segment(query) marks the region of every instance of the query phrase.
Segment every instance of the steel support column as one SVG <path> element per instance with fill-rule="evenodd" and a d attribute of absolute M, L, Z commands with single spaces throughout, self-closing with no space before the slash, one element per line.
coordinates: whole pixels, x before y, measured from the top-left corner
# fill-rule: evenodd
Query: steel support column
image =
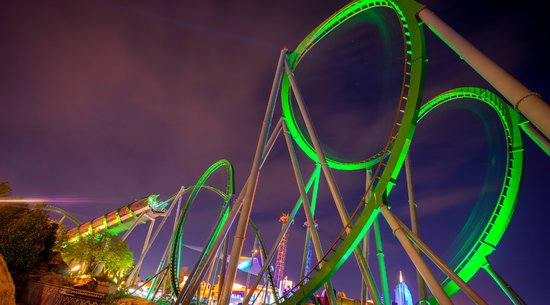
<path fill-rule="evenodd" d="M 381 204 L 380 211 L 388 223 L 392 230 L 411 260 L 426 282 L 428 287 L 435 297 L 438 302 L 443 305 L 452 305 L 452 302 L 443 289 L 440 284 L 434 276 L 429 268 L 419 255 L 413 243 L 408 238 L 403 228 L 399 224 L 395 217 L 389 210 L 387 204 Z"/>
<path fill-rule="evenodd" d="M 151 218 L 148 230 L 143 246 L 140 256 L 134 268 L 130 274 L 127 279 L 126 284 L 128 286 L 134 282 L 136 276 L 138 275 L 142 265 L 144 258 L 148 251 L 150 245 L 154 240 L 151 241 L 151 237 L 153 229 L 155 222 L 155 218 Z"/>
<path fill-rule="evenodd" d="M 143 262 L 143 258 L 149 251 L 168 218 L 169 217 L 174 206 L 174 203 L 177 202 L 177 209 L 179 210 L 183 193 L 188 189 L 182 186 L 178 192 L 173 198 L 170 207 L 166 212 L 166 214 L 159 225 L 151 236 L 152 231 L 155 220 L 154 218 L 151 218 L 151 223 L 147 235 L 143 250 L 139 260 L 134 269 L 128 278 L 126 284 L 129 285 L 135 276 L 135 273 L 139 271 Z M 140 220 L 143 215 L 147 214 L 142 214 L 140 218 Z M 126 238 L 127 234 L 123 237 Z M 177 213 L 176 218 L 177 220 Z"/>
<path fill-rule="evenodd" d="M 414 192 L 412 180 L 412 175 L 410 163 L 410 158 L 408 153 L 405 159 L 405 166 L 408 196 L 410 217 L 412 232 L 418 236 L 419 236 L 419 233 L 417 217 L 417 207 Z M 416 275 L 418 287 L 419 299 L 419 304 L 427 303 L 427 296 L 425 283 L 417 269 Z M 416 248 L 418 253 L 422 258 L 421 250 L 417 247 Z"/>
<path fill-rule="evenodd" d="M 243 247 L 249 220 L 259 173 L 260 165 L 264 151 L 269 127 L 271 123 L 275 102 L 277 98 L 283 73 L 283 63 L 286 56 L 286 50 L 282 50 L 280 54 L 279 60 L 274 79 L 270 95 L 259 138 L 255 154 L 253 163 L 248 180 L 248 185 L 245 196 L 243 200 L 240 217 L 238 222 L 230 256 L 230 262 L 227 269 L 227 273 L 224 282 L 223 289 L 220 294 L 219 305 L 224 305 L 229 303 L 232 287 L 235 280 L 239 258 Z"/>
<path fill-rule="evenodd" d="M 264 262 L 262 262 L 262 266 L 256 277 L 253 282 L 250 288 L 252 292 L 255 290 L 267 268 L 270 266 L 272 260 L 283 237 L 286 233 L 290 227 L 291 223 L 298 211 L 302 204 L 302 198 L 300 197 L 297 201 L 295 205 L 289 215 L 289 221 L 282 229 L 277 237 Z M 310 188 L 314 181 L 317 181 L 320 173 L 320 168 L 317 167 L 314 171 L 310 178 L 306 187 L 306 194 Z M 252 293 L 248 293 L 243 299 L 243 304 L 247 305 L 252 297 Z"/>
<path fill-rule="evenodd" d="M 383 246 L 379 224 L 378 218 L 376 218 L 373 223 L 373 230 L 375 238 L 376 248 L 377 252 L 376 253 L 379 266 L 380 279 L 382 287 L 384 298 L 384 304 L 391 305 L 391 301 L 389 291 L 387 276 L 386 266 L 385 262 Z"/>
<path fill-rule="evenodd" d="M 227 235 L 236 217 L 242 206 L 243 200 L 250 183 L 250 179 L 249 178 L 239 193 L 238 197 L 235 199 L 228 216 L 226 222 L 220 231 L 220 233 L 217 240 L 215 240 L 211 248 L 213 250 L 206 254 L 205 259 L 192 269 L 197 270 L 197 274 L 199 278 L 206 272 L 208 265 L 214 258 L 216 250 L 220 247 L 221 243 L 225 241 L 224 248 L 228 248 L 228 242 Z M 261 162 L 259 168 L 261 169 L 267 156 L 280 132 L 281 121 L 279 121 L 268 139 L 266 148 L 263 152 Z M 226 260 L 224 260 L 222 271 L 220 275 L 220 281 L 219 286 L 221 292 L 223 289 L 223 281 L 225 277 L 226 264 Z M 193 294 L 189 294 L 187 297 L 191 298 Z M 179 303 L 189 301 L 185 299 Z M 224 255 L 226 255 L 227 251 L 223 251 Z"/>
<path fill-rule="evenodd" d="M 344 203 L 331 171 L 327 164 L 326 159 L 319 141 L 314 127 L 309 117 L 309 115 L 296 81 L 293 72 L 290 68 L 287 57 L 285 59 L 284 64 L 287 76 L 289 80 L 298 106 L 308 133 L 317 155 L 332 196 L 340 216 L 342 222 L 344 226 L 349 226 L 350 219 Z M 372 294 L 375 305 L 380 305 L 380 298 L 371 272 L 361 252 L 360 247 L 356 247 L 353 252 L 359 266 L 363 279 L 367 284 Z M 346 232 L 350 231 L 350 227 L 347 227 Z"/>
<path fill-rule="evenodd" d="M 367 193 L 365 200 L 365 207 L 372 195 L 372 191 L 370 186 L 372 179 L 372 172 L 369 167 L 366 171 L 365 182 L 365 190 Z M 368 266 L 369 252 L 369 242 L 370 228 L 363 238 L 362 247 L 362 251 Z M 368 288 L 366 282 L 362 280 L 361 291 L 361 304 L 366 304 L 368 297 L 369 293 Z"/>
<path fill-rule="evenodd" d="M 297 184 L 302 201 L 308 225 L 308 229 L 312 239 L 316 255 L 317 261 L 321 261 L 324 255 L 319 237 L 316 228 L 315 223 L 308 198 L 303 184 L 303 180 L 290 135 L 287 129 L 284 119 L 282 126 L 290 157 Z M 325 286 L 330 305 L 338 305 L 330 279 L 325 284 Z"/>
<path fill-rule="evenodd" d="M 438 256 L 414 233 L 390 211 L 387 211 L 392 215 L 399 225 L 405 232 L 409 239 L 415 244 L 416 248 L 420 250 L 427 255 L 430 260 L 453 281 L 460 287 L 467 296 L 477 304 L 482 305 L 487 305 L 487 302 L 480 296 L 463 280 Z"/>
<path fill-rule="evenodd" d="M 496 271 L 488 261 L 483 267 L 492 278 L 498 285 L 507 296 L 514 305 L 526 305 L 526 303 L 517 293 Z"/>
<path fill-rule="evenodd" d="M 310 262 L 311 254 L 310 252 L 312 244 L 310 232 L 307 226 L 308 226 L 307 222 L 303 225 L 306 227 L 306 235 L 304 245 L 304 249 L 300 274 L 300 278 L 304 278 L 305 275 L 310 272 L 309 266 Z M 316 204 L 319 184 L 319 176 L 316 176 L 315 183 L 312 195 L 311 206 L 312 214 L 315 215 Z M 316 171 L 320 171 L 320 166 L 318 163 L 316 166 Z M 306 191 L 307 193 L 307 188 Z"/>
<path fill-rule="evenodd" d="M 515 109 L 521 113 L 539 129 L 544 134 L 547 139 L 550 139 L 550 105 L 541 99 L 540 95 L 531 91 L 480 51 L 427 8 L 423 8 L 418 14 L 418 17 L 439 37 L 481 76 L 487 81 L 513 105 Z"/>

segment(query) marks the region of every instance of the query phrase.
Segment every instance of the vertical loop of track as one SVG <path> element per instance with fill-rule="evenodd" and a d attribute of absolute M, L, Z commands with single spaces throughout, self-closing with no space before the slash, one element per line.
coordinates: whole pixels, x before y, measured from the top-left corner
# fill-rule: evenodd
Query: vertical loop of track
<path fill-rule="evenodd" d="M 488 105 L 496 112 L 502 124 L 507 146 L 505 172 L 499 196 L 491 215 L 485 224 L 483 230 L 480 235 L 475 237 L 476 241 L 463 258 L 457 258 L 461 261 L 455 266 L 451 266 L 462 279 L 467 282 L 487 263 L 487 256 L 494 252 L 508 225 L 515 209 L 523 174 L 523 144 L 519 126 L 526 122 L 513 108 L 489 90 L 471 87 L 451 89 L 440 94 L 432 99 L 421 108 L 419 115 L 419 121 L 426 117 L 432 110 L 448 102 L 463 99 L 467 99 L 479 101 Z M 460 290 L 457 284 L 447 278 L 442 283 L 446 293 L 451 297 Z M 436 301 L 431 299 L 431 303 Z"/>
<path fill-rule="evenodd" d="M 379 207 L 385 200 L 395 183 L 397 176 L 406 156 L 415 127 L 420 103 L 424 77 L 425 58 L 423 33 L 415 14 L 422 6 L 413 1 L 396 0 L 398 1 L 358 1 L 350 4 L 334 14 L 312 32 L 289 56 L 290 66 L 294 70 L 304 55 L 318 42 L 333 30 L 354 16 L 369 9 L 380 7 L 393 9 L 402 27 L 404 51 L 404 71 L 402 88 L 391 131 L 384 149 L 367 160 L 347 163 L 327 158 L 327 165 L 333 169 L 346 170 L 355 170 L 362 169 L 376 165 L 374 178 L 365 194 L 350 217 L 349 221 L 344 227 L 333 244 L 322 259 L 322 267 L 318 264 L 284 297 L 283 304 L 297 304 L 301 303 L 323 285 L 339 268 L 351 254 L 372 224 L 379 211 Z M 282 87 L 282 96 L 283 116 L 288 123 L 289 131 L 300 148 L 315 162 L 319 162 L 315 151 L 298 126 L 291 105 L 291 91 L 289 79 L 284 77 Z M 366 193 L 373 189 L 373 197 L 364 205 Z"/>
<path fill-rule="evenodd" d="M 179 218 L 178 223 L 175 231 L 171 238 L 173 239 L 169 266 L 170 284 L 173 296 L 177 298 L 179 295 L 179 279 L 177 275 L 179 267 L 177 263 L 179 250 L 182 246 L 179 242 L 181 238 L 183 229 L 188 211 L 198 193 L 205 184 L 208 178 L 220 168 L 225 168 L 227 175 L 227 182 L 225 194 L 216 226 L 213 231 L 214 236 L 211 236 L 206 247 L 208 252 L 208 248 L 216 237 L 216 233 L 218 233 L 225 222 L 224 211 L 226 211 L 231 197 L 234 193 L 234 180 L 233 167 L 229 161 L 225 160 L 220 160 L 208 168 L 203 174 L 195 185 L 180 215 L 175 215 Z"/>

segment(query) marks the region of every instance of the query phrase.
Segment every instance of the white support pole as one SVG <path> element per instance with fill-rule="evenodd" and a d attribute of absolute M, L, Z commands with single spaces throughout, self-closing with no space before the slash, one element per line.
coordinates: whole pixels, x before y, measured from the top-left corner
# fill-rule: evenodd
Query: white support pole
<path fill-rule="evenodd" d="M 371 197 L 372 191 L 370 187 L 372 178 L 371 170 L 368 168 L 364 171 L 366 172 L 365 181 L 365 191 L 368 192 L 365 201 L 365 208 L 368 202 Z M 362 245 L 362 251 L 368 266 L 369 250 L 369 242 L 370 228 L 363 238 Z M 366 282 L 362 280 L 361 283 L 361 294 L 360 296 L 361 304 L 366 304 L 368 297 L 369 293 L 368 288 Z"/>
<path fill-rule="evenodd" d="M 522 129 L 532 140 L 536 144 L 548 155 L 550 156 L 550 140 L 540 133 L 539 130 L 534 127 L 531 123 L 528 122 L 519 126 L 522 128 Z"/>
<path fill-rule="evenodd" d="M 262 160 L 260 164 L 260 171 L 263 166 L 267 158 L 273 147 L 275 142 L 279 135 L 281 130 L 282 130 L 282 118 L 280 118 L 275 127 L 270 137 L 266 143 L 266 148 L 263 153 L 262 158 Z"/>
<path fill-rule="evenodd" d="M 211 247 L 212 251 L 208 253 L 203 262 L 200 266 L 197 266 L 197 274 L 203 274 L 207 267 L 207 263 L 212 261 L 215 251 L 220 248 L 221 243 L 224 242 L 224 248 L 226 248 L 228 244 L 227 238 L 227 234 L 238 213 L 242 206 L 243 198 L 249 185 L 249 178 L 238 194 L 238 196 L 234 201 L 233 205 L 227 218 L 226 224 L 222 228 L 218 237 Z M 273 130 L 266 144 L 266 149 L 264 149 L 259 169 L 261 170 L 266 159 L 280 133 L 282 128 L 281 125 L 282 123 L 280 119 L 276 126 Z M 223 281 L 225 277 L 226 261 L 224 260 L 220 274 L 220 281 L 219 286 L 220 292 L 223 287 Z M 226 251 L 223 251 L 225 256 Z"/>
<path fill-rule="evenodd" d="M 327 165 L 326 159 L 319 141 L 314 127 L 309 117 L 309 115 L 296 81 L 293 72 L 290 68 L 287 58 L 285 56 L 284 64 L 285 70 L 301 114 L 308 133 L 317 155 L 332 196 L 338 211 L 339 215 L 344 226 L 348 226 L 345 231 L 349 234 L 350 228 L 348 225 L 350 221 L 345 205 L 334 178 L 330 169 Z M 381 305 L 379 296 L 374 281 L 372 274 L 361 251 L 360 247 L 356 247 L 353 252 L 360 269 L 363 278 L 372 294 L 375 305 Z"/>
<path fill-rule="evenodd" d="M 125 233 L 121 239 L 124 241 L 126 240 L 129 235 L 130 235 L 133 230 L 138 224 L 144 216 L 146 214 L 142 214 L 135 219 L 131 226 Z"/>
<path fill-rule="evenodd" d="M 390 211 L 390 212 L 400 226 L 405 232 L 408 237 L 415 245 L 417 250 L 419 249 L 428 256 L 431 261 L 453 281 L 458 285 L 467 296 L 477 304 L 482 305 L 487 305 L 487 302 L 480 296 L 463 280 L 438 256 L 413 232 L 403 223 Z"/>
<path fill-rule="evenodd" d="M 488 261 L 483 267 L 492 278 L 498 285 L 507 296 L 514 305 L 526 305 L 526 303 L 517 293 L 496 271 Z"/>
<path fill-rule="evenodd" d="M 166 219 L 170 216 L 172 210 L 175 202 L 177 202 L 176 207 L 176 214 L 175 214 L 173 226 L 172 231 L 172 236 L 176 231 L 179 218 L 181 210 L 181 206 L 182 198 L 183 193 L 187 191 L 188 190 L 185 186 L 181 186 L 179 193 L 176 196 L 167 212 Z M 191 187 L 190 186 L 189 190 L 193 188 Z"/>
<path fill-rule="evenodd" d="M 274 79 L 269 99 L 260 134 L 253 163 L 248 180 L 248 185 L 242 206 L 240 216 L 235 234 L 230 256 L 230 261 L 224 281 L 223 289 L 220 294 L 219 305 L 225 305 L 229 303 L 231 292 L 236 275 L 239 258 L 243 247 L 256 188 L 261 160 L 264 153 L 265 146 L 268 130 L 271 123 L 273 112 L 279 89 L 282 77 L 283 67 L 283 62 L 286 55 L 286 50 L 282 50 L 280 54 L 279 60 Z"/>
<path fill-rule="evenodd" d="M 509 101 L 513 106 L 517 110 L 521 113 L 539 129 L 544 134 L 547 139 L 550 139 L 550 106 L 543 100 L 539 94 L 531 91 L 480 51 L 427 8 L 423 8 L 418 14 L 418 17 L 439 37 L 467 63 Z"/>
<path fill-rule="evenodd" d="M 375 239 L 376 249 L 376 254 L 379 267 L 379 271 L 382 288 L 382 292 L 384 296 L 384 305 L 390 305 L 391 303 L 387 277 L 387 271 L 385 261 L 385 257 L 381 235 L 378 218 L 377 216 L 373 222 L 373 231 Z"/>
<path fill-rule="evenodd" d="M 417 218 L 417 213 L 416 208 L 417 208 L 412 180 L 412 173 L 410 163 L 410 158 L 408 153 L 405 159 L 405 166 L 407 186 L 408 194 L 409 208 L 411 224 L 412 232 L 418 236 L 419 232 Z M 425 283 L 417 269 L 416 273 L 419 298 L 419 304 L 427 303 L 427 295 Z M 422 258 L 421 250 L 417 247 L 416 248 L 418 253 Z"/>
<path fill-rule="evenodd" d="M 221 249 L 221 262 L 219 279 L 218 283 L 219 287 L 218 292 L 219 290 L 218 297 L 215 303 L 219 304 L 220 293 L 223 289 L 223 286 L 227 267 L 228 253 L 229 244 L 229 240 L 228 235 L 223 241 L 223 245 Z"/>
<path fill-rule="evenodd" d="M 192 270 L 191 275 L 187 282 L 184 286 L 176 301 L 176 304 L 189 304 L 194 295 L 194 293 L 204 275 L 211 263 L 213 259 L 219 259 L 216 255 L 222 242 L 224 243 L 223 248 L 222 270 L 221 275 L 225 274 L 227 259 L 227 247 L 228 243 L 227 234 L 241 206 L 243 190 L 240 195 L 236 200 L 230 211 L 226 221 L 222 228 L 218 237 L 209 248 L 205 247 L 199 256 L 204 258 L 198 260 Z M 246 189 L 248 184 L 246 184 L 242 189 Z M 224 275 L 219 278 L 223 280 Z"/>
<path fill-rule="evenodd" d="M 178 210 L 181 202 L 182 195 L 186 190 L 186 188 L 182 186 L 174 198 L 170 206 L 161 222 L 151 237 L 152 230 L 155 222 L 155 218 L 150 218 L 151 222 L 148 231 L 142 250 L 140 257 L 137 262 L 134 269 L 127 279 L 126 284 L 128 286 L 131 284 L 137 273 L 140 269 L 144 258 L 152 246 L 157 237 L 171 213 L 175 202 L 177 202 Z M 136 220 L 129 231 L 124 235 L 123 240 L 127 238 L 129 233 L 133 230 L 141 218 L 147 215 L 144 213 Z M 176 216 L 177 221 L 177 215 Z"/>
<path fill-rule="evenodd" d="M 212 301 L 212 295 L 216 280 L 219 275 L 218 272 L 220 262 L 217 258 L 214 263 L 210 265 L 212 265 L 212 273 L 208 275 L 209 280 L 208 281 L 209 286 L 210 284 L 210 288 L 209 293 L 207 299 L 207 304 L 205 305 L 210 305 Z M 216 257 L 219 257 L 222 249 L 220 247 L 216 253 Z"/>
<path fill-rule="evenodd" d="M 152 296 L 151 302 L 152 300 L 154 303 L 154 300 L 157 294 L 161 287 L 165 286 L 165 281 L 167 277 L 168 271 L 167 267 L 165 270 L 164 268 L 164 272 L 160 278 L 160 283 L 158 286 L 154 287 L 153 286 L 149 289 L 154 289 Z"/>
<path fill-rule="evenodd" d="M 311 258 L 312 242 L 310 233 L 308 227 L 307 220 L 303 225 L 306 229 L 306 235 L 304 241 L 304 249 L 302 258 L 302 262 L 300 272 L 300 279 L 304 278 L 306 274 L 308 274 L 311 270 Z M 315 182 L 314 188 L 312 194 L 311 204 L 311 208 L 313 216 L 315 216 L 315 211 L 320 177 L 317 175 Z M 321 168 L 319 164 L 316 164 L 316 172 L 320 173 Z"/>
<path fill-rule="evenodd" d="M 181 203 L 182 198 L 182 194 L 188 190 L 183 185 L 175 196 L 171 197 L 172 201 L 170 206 L 164 216 L 164 218 L 159 227 L 162 227 L 167 218 L 170 216 L 174 206 L 176 205 L 179 207 Z M 166 264 L 169 256 L 169 250 L 172 246 L 173 238 L 170 238 L 167 246 L 161 258 L 159 265 L 156 270 L 158 274 L 162 269 L 167 268 Z M 151 289 L 156 286 L 158 282 L 160 286 L 164 283 L 159 283 L 156 277 L 151 284 Z M 149 297 L 151 292 L 150 290 L 147 297 Z M 175 220 L 176 222 L 178 218 L 176 215 Z M 172 236 L 174 231 L 172 230 Z"/>
<path fill-rule="evenodd" d="M 289 215 L 289 221 L 285 224 L 281 230 L 267 256 L 263 262 L 261 268 L 253 282 L 250 288 L 251 292 L 244 296 L 242 304 L 248 305 L 250 300 L 252 296 L 252 292 L 256 290 L 257 286 L 266 270 L 270 265 L 272 260 L 283 237 L 286 233 L 290 227 L 293 220 L 299 209 L 302 204 L 302 199 L 300 198 L 296 203 Z M 313 182 L 318 179 L 319 173 L 319 168 L 317 167 L 311 176 L 307 186 L 306 187 L 306 193 Z"/>
<path fill-rule="evenodd" d="M 226 240 L 227 233 L 230 229 L 235 218 L 242 206 L 243 197 L 246 193 L 247 188 L 249 184 L 249 178 L 240 191 L 238 197 L 234 201 L 233 205 L 227 218 L 226 224 L 222 228 L 218 236 L 218 240 L 215 241 L 211 247 L 212 251 L 207 254 L 201 266 L 195 266 L 198 274 L 203 274 L 207 267 L 208 262 L 212 261 L 215 251 L 220 248 L 221 243 L 224 241 L 224 248 L 227 247 L 227 238 Z M 259 168 L 261 170 L 267 157 L 280 133 L 282 121 L 280 118 L 266 143 L 266 146 L 263 152 Z M 223 272 L 220 272 L 220 281 L 219 286 L 221 292 L 225 272 L 226 260 L 222 267 Z"/>
<path fill-rule="evenodd" d="M 147 253 L 150 246 L 150 242 L 151 236 L 155 222 L 155 218 L 151 218 L 148 230 L 142 249 L 140 256 L 134 268 L 128 277 L 126 281 L 126 286 L 128 286 L 132 285 L 135 279 L 139 274 L 144 258 Z"/>
<path fill-rule="evenodd" d="M 212 261 L 215 253 L 216 249 L 220 248 L 221 243 L 224 242 L 224 249 L 228 246 L 227 235 L 236 217 L 242 206 L 244 196 L 249 185 L 250 178 L 248 180 L 240 191 L 238 196 L 235 200 L 228 216 L 225 224 L 220 231 L 218 238 L 213 244 L 211 248 L 213 250 L 208 253 L 200 266 L 197 266 L 197 274 L 204 274 L 207 267 L 207 263 Z M 266 144 L 267 148 L 263 152 L 259 169 L 261 170 L 265 161 L 281 130 L 281 121 L 280 119 L 276 126 L 273 130 Z M 222 270 L 220 274 L 219 290 L 223 291 L 223 281 L 225 277 L 226 261 L 224 259 L 222 266 Z M 182 302 L 178 302 L 180 303 L 190 302 L 184 298 Z M 186 294 L 189 298 L 193 298 L 190 294 Z M 224 255 L 227 253 L 224 250 Z"/>
<path fill-rule="evenodd" d="M 452 305 L 452 302 L 443 289 L 440 284 L 424 261 L 421 258 L 412 242 L 408 238 L 403 228 L 399 224 L 395 217 L 389 210 L 386 204 L 381 204 L 380 211 L 388 223 L 392 230 L 418 271 L 420 272 L 428 287 L 435 297 L 438 302 L 443 305 Z"/>
<path fill-rule="evenodd" d="M 323 257 L 324 255 L 316 227 L 308 197 L 303 184 L 303 180 L 292 142 L 285 123 L 283 120 L 283 129 L 285 138 L 289 152 L 294 173 L 301 198 L 308 225 L 308 229 L 312 239 L 317 261 L 321 261 Z M 326 290 L 330 305 L 337 305 L 337 301 L 330 278 L 325 284 Z M 322 261 L 319 266 L 323 266 Z"/>

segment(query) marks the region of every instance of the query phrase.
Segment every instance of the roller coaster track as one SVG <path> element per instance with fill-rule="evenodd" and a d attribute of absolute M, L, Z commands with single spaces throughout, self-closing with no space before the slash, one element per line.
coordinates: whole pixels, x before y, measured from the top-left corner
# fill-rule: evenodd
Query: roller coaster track
<path fill-rule="evenodd" d="M 426 117 L 432 110 L 451 101 L 474 100 L 481 102 L 491 107 L 497 114 L 502 124 L 507 147 L 505 173 L 500 193 L 490 217 L 486 222 L 484 229 L 476 239 L 475 243 L 454 269 L 463 280 L 468 281 L 487 263 L 487 256 L 494 252 L 510 221 L 516 205 L 523 174 L 523 143 L 519 126 L 526 123 L 525 119 L 497 96 L 488 90 L 470 87 L 466 88 L 459 88 L 447 91 L 434 98 L 421 108 L 419 116 L 419 121 Z M 451 296 L 459 291 L 459 287 L 448 278 L 443 283 L 446 293 Z"/>
<path fill-rule="evenodd" d="M 155 291 L 163 284 L 160 276 L 169 278 L 172 298 L 176 304 L 190 304 L 209 268 L 207 280 L 212 283 L 219 261 L 225 269 L 228 257 L 220 255 L 229 242 L 229 232 L 240 213 L 226 276 L 219 279 L 220 295 L 218 302 L 228 304 L 235 277 L 239 256 L 233 253 L 240 253 L 248 225 L 254 230 L 264 263 L 244 300 L 247 305 L 263 275 L 265 284 L 270 286 L 277 304 L 291 305 L 304 303 L 323 286 L 327 287 L 329 302 L 334 303 L 330 279 L 351 255 L 355 256 L 363 279 L 376 305 L 381 305 L 383 301 L 365 258 L 358 246 L 370 229 L 378 230 L 380 215 L 386 220 L 433 295 L 427 300 L 420 300 L 433 304 L 452 304 L 450 298 L 462 289 L 476 304 L 487 304 L 468 284 L 472 277 L 488 265 L 487 257 L 495 251 L 510 221 L 516 206 L 523 173 L 523 144 L 520 128 L 533 137 L 529 122 L 519 111 L 519 102 L 513 102 L 514 108 L 489 90 L 471 87 L 456 88 L 437 95 L 421 107 L 425 68 L 425 51 L 423 18 L 430 19 L 430 28 L 437 32 L 437 27 L 423 5 L 411 0 L 364 0 L 351 2 L 315 28 L 291 53 L 283 49 L 278 65 L 251 172 L 240 193 L 235 197 L 233 167 L 227 160 L 220 160 L 208 168 L 193 186 L 187 187 L 166 201 L 158 203 L 156 195 L 142 198 L 122 208 L 78 226 L 67 233 L 71 238 L 95 230 L 107 229 L 118 233 L 145 219 L 168 215 L 178 200 L 177 222 L 153 284 Z M 458 103 L 464 100 L 473 100 L 489 106 L 497 115 L 502 125 L 506 142 L 506 158 L 504 174 L 499 195 L 488 218 L 479 220 L 483 228 L 476 236 L 471 236 L 474 242 L 462 245 L 464 249 L 457 254 L 451 263 L 444 262 L 410 229 L 389 210 L 389 197 L 408 154 L 416 126 L 436 108 L 451 102 Z M 315 45 L 352 18 L 366 11 L 380 8 L 392 11 L 401 28 L 403 43 L 403 73 L 400 92 L 390 132 L 382 149 L 365 160 L 344 161 L 325 154 L 321 147 L 294 73 L 302 60 Z M 309 224 L 308 234 L 312 239 L 318 259 L 317 264 L 285 294 L 278 294 L 271 272 L 270 263 L 281 236 L 289 228 L 285 226 L 273 247 L 267 252 L 259 231 L 249 218 L 260 171 L 274 143 L 281 131 L 285 138 L 299 191 L 300 197 L 290 214 L 291 220 L 300 208 L 304 209 Z M 180 274 L 184 229 L 189 211 L 201 189 L 209 189 L 221 198 L 218 216 L 186 284 L 180 289 Z M 343 225 L 336 239 L 326 251 L 322 250 L 313 222 L 316 190 L 310 202 L 308 195 L 311 184 L 318 183 L 321 173 L 325 178 Z M 353 212 L 349 215 L 330 170 L 354 171 L 361 170 L 374 173 Z M 316 166 L 314 173 L 305 185 L 294 149 L 294 144 L 307 155 Z M 205 184 L 211 176 L 224 168 L 228 180 L 224 190 Z M 447 277 L 442 281 L 437 281 L 419 253 L 424 253 Z M 282 112 L 281 118 L 272 130 L 273 114 L 279 92 Z M 180 213 L 179 206 L 183 193 L 189 190 L 190 194 Z M 384 304 L 389 304 L 388 286 L 383 284 Z M 543 141 L 536 142 L 546 153 L 550 151 Z M 533 93 L 524 98 L 538 98 Z"/>
<path fill-rule="evenodd" d="M 292 291 L 292 295 L 285 299 L 282 304 L 301 304 L 323 285 L 340 267 L 356 248 L 378 215 L 380 206 L 385 202 L 395 182 L 400 168 L 403 163 L 416 125 L 415 122 L 421 96 L 425 59 L 423 35 L 415 14 L 421 8 L 417 3 L 410 1 L 359 1 L 350 4 L 331 16 L 311 33 L 289 56 L 291 69 L 295 69 L 302 57 L 319 41 L 333 30 L 355 15 L 366 10 L 379 7 L 388 8 L 394 10 L 402 26 L 404 42 L 404 68 L 403 83 L 399 101 L 391 132 L 383 151 L 364 161 L 349 163 L 344 163 L 328 158 L 324 162 L 320 147 L 316 147 L 308 142 L 297 126 L 290 104 L 291 86 L 296 96 L 297 87 L 291 84 L 292 77 L 283 78 L 282 97 L 283 112 L 290 132 L 300 148 L 314 161 L 336 169 L 347 170 L 365 169 L 376 165 L 374 177 L 356 208 L 347 221 L 338 237 L 320 261 L 305 278 L 300 281 Z M 363 205 L 371 188 L 373 196 Z M 310 137 L 312 132 L 308 130 Z"/>

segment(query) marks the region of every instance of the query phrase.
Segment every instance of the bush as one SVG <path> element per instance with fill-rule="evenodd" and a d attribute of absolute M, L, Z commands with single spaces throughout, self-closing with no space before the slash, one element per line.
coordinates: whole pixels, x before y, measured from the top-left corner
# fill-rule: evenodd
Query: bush
<path fill-rule="evenodd" d="M 56 233 L 58 225 L 49 219 L 46 211 L 39 209 L 28 208 L 27 206 L 0 206 L 0 247 L 0 252 L 6 261 L 9 270 L 22 273 L 27 272 L 35 268 L 39 263 L 46 262 L 49 258 L 56 241 Z"/>
<path fill-rule="evenodd" d="M 82 274 L 91 274 L 98 266 L 102 266 L 105 274 L 113 276 L 119 274 L 125 274 L 133 265 L 134 260 L 133 255 L 127 244 L 120 238 L 111 234 L 107 231 L 94 232 L 78 237 L 74 241 L 66 242 L 61 250 L 64 258 L 78 262 L 83 264 Z"/>

